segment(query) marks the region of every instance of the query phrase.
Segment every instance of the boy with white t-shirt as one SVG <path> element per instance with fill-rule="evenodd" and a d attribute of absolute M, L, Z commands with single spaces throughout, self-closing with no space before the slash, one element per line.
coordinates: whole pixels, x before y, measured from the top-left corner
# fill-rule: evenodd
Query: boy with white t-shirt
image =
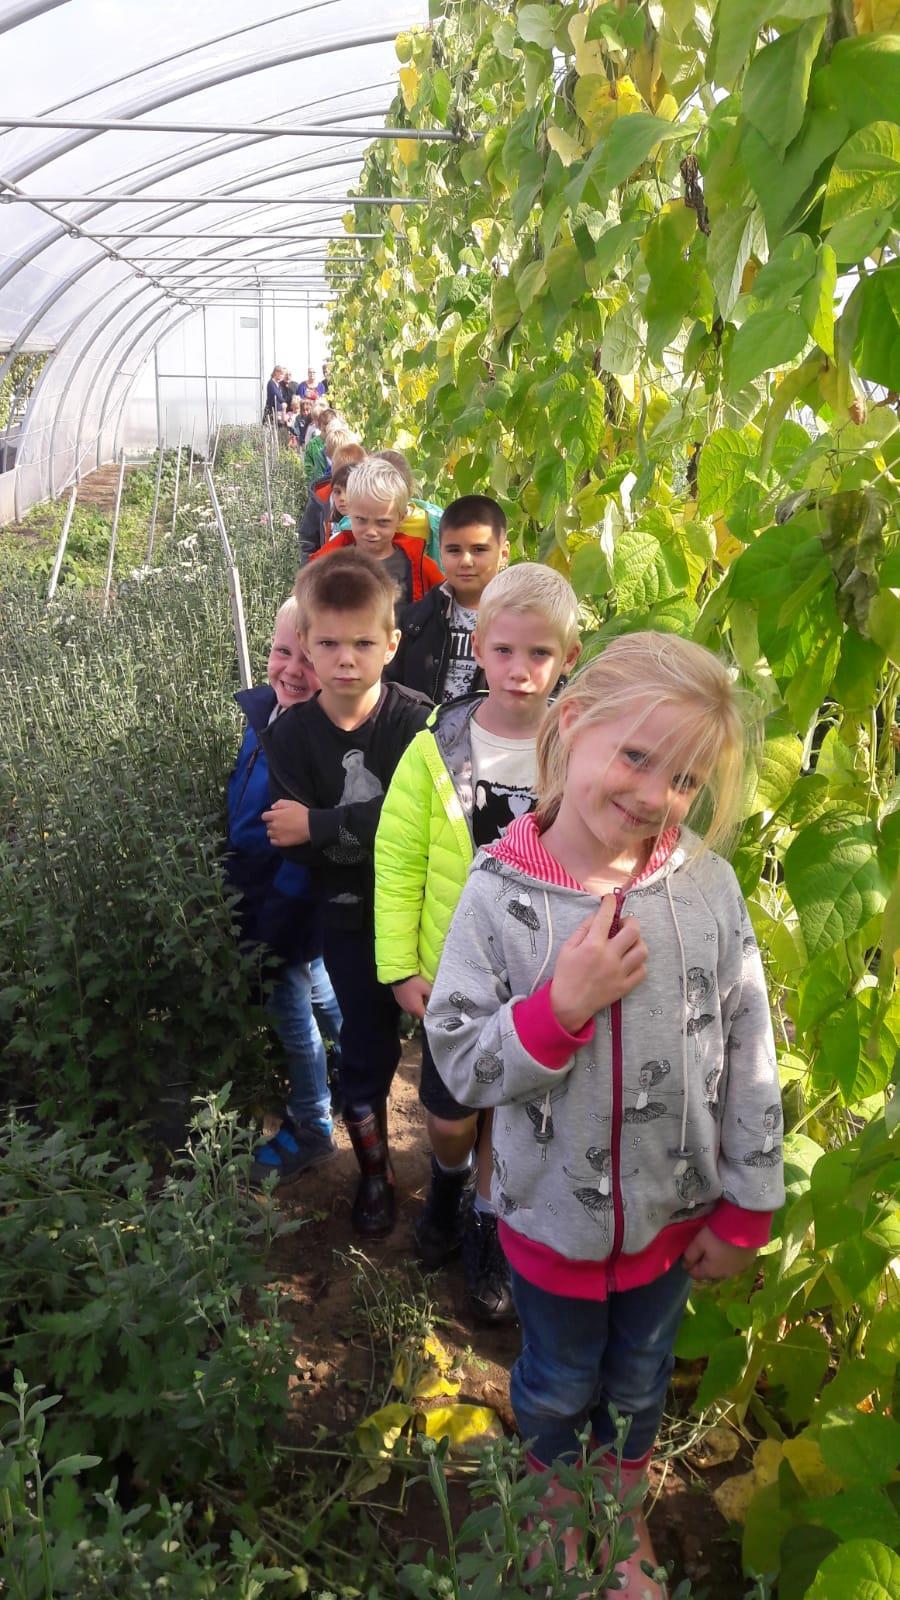
<path fill-rule="evenodd" d="M 560 675 L 569 673 L 579 653 L 577 602 L 571 586 L 551 568 L 526 561 L 497 574 L 483 590 L 473 640 L 473 652 L 489 691 L 442 705 L 401 757 L 384 803 L 375 844 L 376 959 L 379 981 L 391 985 L 398 1003 L 410 1014 L 423 1018 L 448 928 L 477 848 L 495 841 L 515 818 L 533 809 L 537 730 Z M 417 1251 L 426 1268 L 436 1268 L 461 1251 L 473 1311 L 482 1321 L 506 1320 L 513 1315 L 507 1264 L 498 1243 L 496 1220 L 490 1200 L 491 1154 L 490 1114 L 479 1114 L 453 1100 L 438 1074 L 424 1038 L 420 1093 L 433 1153 L 431 1189 L 416 1228 Z M 529 907 L 523 902 L 512 913 L 527 922 Z"/>

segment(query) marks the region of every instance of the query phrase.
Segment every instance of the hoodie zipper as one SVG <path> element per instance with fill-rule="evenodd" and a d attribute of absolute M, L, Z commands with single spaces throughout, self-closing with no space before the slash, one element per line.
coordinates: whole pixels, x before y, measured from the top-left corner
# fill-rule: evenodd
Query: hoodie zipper
<path fill-rule="evenodd" d="M 614 1227 L 612 1247 L 606 1264 L 608 1279 L 622 1249 L 624 1230 L 624 1205 L 621 1186 L 621 1138 L 623 1123 L 623 1061 L 622 1038 L 622 1001 L 617 999 L 610 1008 L 612 1085 L 611 1136 L 611 1166 Z M 610 939 L 619 931 L 625 891 L 617 888 L 614 892 L 616 909 L 610 929 Z M 609 1289 L 615 1287 L 610 1280 Z"/>

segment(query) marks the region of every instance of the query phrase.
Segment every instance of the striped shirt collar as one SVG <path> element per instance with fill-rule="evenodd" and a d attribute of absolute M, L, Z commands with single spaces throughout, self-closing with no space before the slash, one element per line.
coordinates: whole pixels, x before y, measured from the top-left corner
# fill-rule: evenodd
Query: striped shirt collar
<path fill-rule="evenodd" d="M 584 892 L 584 886 L 572 877 L 544 846 L 533 814 L 528 814 L 513 820 L 500 840 L 485 848 L 487 853 L 503 864 L 514 868 L 551 886 Z M 626 888 L 633 889 L 648 879 L 669 859 L 679 840 L 680 830 L 674 825 L 661 836 L 650 858 L 641 872 L 632 879 Z"/>

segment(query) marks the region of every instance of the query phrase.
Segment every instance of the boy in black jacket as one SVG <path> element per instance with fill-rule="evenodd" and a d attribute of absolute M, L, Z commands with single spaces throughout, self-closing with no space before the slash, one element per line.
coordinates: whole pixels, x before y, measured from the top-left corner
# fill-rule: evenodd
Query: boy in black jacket
<path fill-rule="evenodd" d="M 355 1230 L 370 1237 L 387 1234 L 394 1225 L 395 1204 L 387 1138 L 387 1097 L 400 1057 L 400 1010 L 389 987 L 377 982 L 374 952 L 374 842 L 384 796 L 400 758 L 410 741 L 426 724 L 431 707 L 427 698 L 399 685 L 382 683 L 383 670 L 396 651 L 400 635 L 394 623 L 394 585 L 383 564 L 349 549 L 302 569 L 295 590 L 300 612 L 300 636 L 322 688 L 312 700 L 288 710 L 260 736 L 268 762 L 273 806 L 263 817 L 271 844 L 307 865 L 323 913 L 325 961 L 342 1011 L 341 1047 L 344 1118 L 362 1174 L 351 1213 Z"/>
<path fill-rule="evenodd" d="M 485 495 L 466 495 L 452 502 L 442 514 L 439 531 L 441 565 L 445 575 L 444 583 L 430 591 L 420 600 L 400 612 L 401 643 L 385 674 L 389 680 L 420 691 L 436 703 L 457 699 L 485 688 L 485 681 L 472 652 L 472 639 L 480 597 L 489 581 L 507 564 L 509 553 L 506 516 L 497 502 Z"/>

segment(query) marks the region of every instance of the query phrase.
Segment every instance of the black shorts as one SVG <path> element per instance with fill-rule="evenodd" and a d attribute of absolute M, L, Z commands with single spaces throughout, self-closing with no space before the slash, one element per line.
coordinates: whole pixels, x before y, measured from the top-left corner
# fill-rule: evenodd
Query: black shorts
<path fill-rule="evenodd" d="M 424 1108 L 433 1115 L 447 1121 L 460 1121 L 478 1115 L 476 1110 L 462 1105 L 454 1099 L 437 1070 L 423 1025 L 421 1037 L 422 1053 L 419 1099 Z"/>

